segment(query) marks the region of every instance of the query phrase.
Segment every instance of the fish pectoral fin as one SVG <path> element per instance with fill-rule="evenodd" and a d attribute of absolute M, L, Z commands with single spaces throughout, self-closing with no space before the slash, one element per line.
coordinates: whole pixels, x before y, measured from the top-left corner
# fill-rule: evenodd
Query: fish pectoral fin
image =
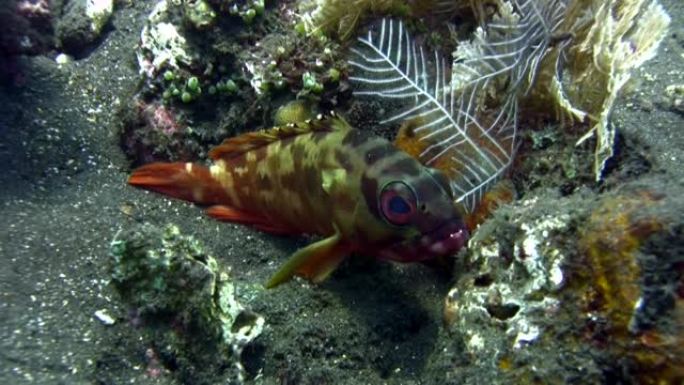
<path fill-rule="evenodd" d="M 332 236 L 311 244 L 295 252 L 288 260 L 269 280 L 265 285 L 268 288 L 272 288 L 289 280 L 295 275 L 300 276 L 314 283 L 320 283 L 328 277 L 346 257 L 350 251 L 350 247 L 345 243 L 341 241 L 341 235 L 339 231 L 335 231 L 337 232 Z"/>
<path fill-rule="evenodd" d="M 281 235 L 290 235 L 299 234 L 299 232 L 274 222 L 263 216 L 246 211 L 223 205 L 215 205 L 210 207 L 206 210 L 207 214 L 213 218 L 222 221 L 230 222 L 248 225 L 261 231 Z"/>

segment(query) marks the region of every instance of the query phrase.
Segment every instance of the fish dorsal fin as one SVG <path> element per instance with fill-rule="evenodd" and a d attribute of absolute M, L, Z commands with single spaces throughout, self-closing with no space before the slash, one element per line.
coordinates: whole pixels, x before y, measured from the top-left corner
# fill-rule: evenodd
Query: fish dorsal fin
<path fill-rule="evenodd" d="M 282 126 L 275 127 L 260 131 L 246 133 L 226 139 L 222 144 L 212 149 L 209 153 L 209 157 L 214 160 L 221 159 L 231 159 L 242 155 L 248 152 L 275 142 L 314 132 L 332 132 L 340 130 L 348 131 L 352 128 L 345 120 L 338 116 L 333 116 Z"/>

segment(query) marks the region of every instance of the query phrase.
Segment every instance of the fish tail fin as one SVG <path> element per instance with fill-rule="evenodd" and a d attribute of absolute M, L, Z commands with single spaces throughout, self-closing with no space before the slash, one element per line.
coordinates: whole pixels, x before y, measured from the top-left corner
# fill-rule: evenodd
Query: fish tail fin
<path fill-rule="evenodd" d="M 135 169 L 128 179 L 128 184 L 176 198 L 204 205 L 216 204 L 222 202 L 229 202 L 230 200 L 226 191 L 219 182 L 214 179 L 206 166 L 190 163 L 176 162 L 178 163 L 154 163 L 145 165 Z"/>

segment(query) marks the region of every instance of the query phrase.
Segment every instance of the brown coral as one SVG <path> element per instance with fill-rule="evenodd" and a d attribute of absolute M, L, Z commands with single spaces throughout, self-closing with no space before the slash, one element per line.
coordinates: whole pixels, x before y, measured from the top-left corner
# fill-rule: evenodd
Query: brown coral
<path fill-rule="evenodd" d="M 607 198 L 591 215 L 580 237 L 580 250 L 586 259 L 586 270 L 577 268 L 577 273 L 587 285 L 584 291 L 584 307 L 588 312 L 587 337 L 615 357 L 627 358 L 626 369 L 634 373 L 642 383 L 651 384 L 674 383 L 684 380 L 684 351 L 681 347 L 684 340 L 684 302 L 677 290 L 682 287 L 682 275 L 678 274 L 673 282 L 656 281 L 649 275 L 652 269 L 649 265 L 657 264 L 661 270 L 677 269 L 677 259 L 656 253 L 650 261 L 643 253 L 645 246 L 653 237 L 664 232 L 668 224 L 656 214 L 657 208 L 667 202 L 662 197 L 647 190 L 636 194 Z M 672 308 L 655 306 L 648 298 L 649 294 L 663 289 L 663 285 L 673 285 L 675 289 L 670 295 L 674 303 Z M 649 318 L 648 322 L 639 321 L 642 318 Z"/>
<path fill-rule="evenodd" d="M 647 193 L 643 193 L 647 199 L 639 199 L 631 197 L 620 197 L 609 199 L 592 213 L 580 242 L 580 246 L 588 260 L 590 274 L 596 290 L 591 301 L 591 306 L 611 318 L 616 332 L 626 334 L 633 310 L 640 296 L 639 278 L 640 269 L 634 254 L 647 237 L 661 228 L 661 224 L 653 218 L 635 219 L 635 213 L 643 211 L 644 206 L 654 204 L 654 198 Z"/>

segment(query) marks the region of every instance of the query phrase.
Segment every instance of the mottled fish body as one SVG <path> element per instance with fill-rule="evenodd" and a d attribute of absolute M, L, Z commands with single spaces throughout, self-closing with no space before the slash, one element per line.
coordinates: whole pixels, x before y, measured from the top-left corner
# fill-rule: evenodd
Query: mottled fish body
<path fill-rule="evenodd" d="M 424 260 L 453 253 L 462 247 L 467 238 L 467 232 L 455 207 L 448 180 L 441 172 L 424 167 L 419 162 L 384 139 L 353 129 L 341 118 L 329 118 L 247 134 L 228 139 L 209 153 L 214 163 L 208 167 L 192 163 L 155 163 L 137 168 L 128 180 L 130 184 L 207 206 L 208 215 L 221 220 L 247 224 L 264 231 L 282 234 L 319 234 L 326 238 L 297 251 L 266 286 L 275 286 L 296 274 L 317 282 L 323 280 L 349 253 L 360 251 L 386 259 L 408 262 Z"/>

